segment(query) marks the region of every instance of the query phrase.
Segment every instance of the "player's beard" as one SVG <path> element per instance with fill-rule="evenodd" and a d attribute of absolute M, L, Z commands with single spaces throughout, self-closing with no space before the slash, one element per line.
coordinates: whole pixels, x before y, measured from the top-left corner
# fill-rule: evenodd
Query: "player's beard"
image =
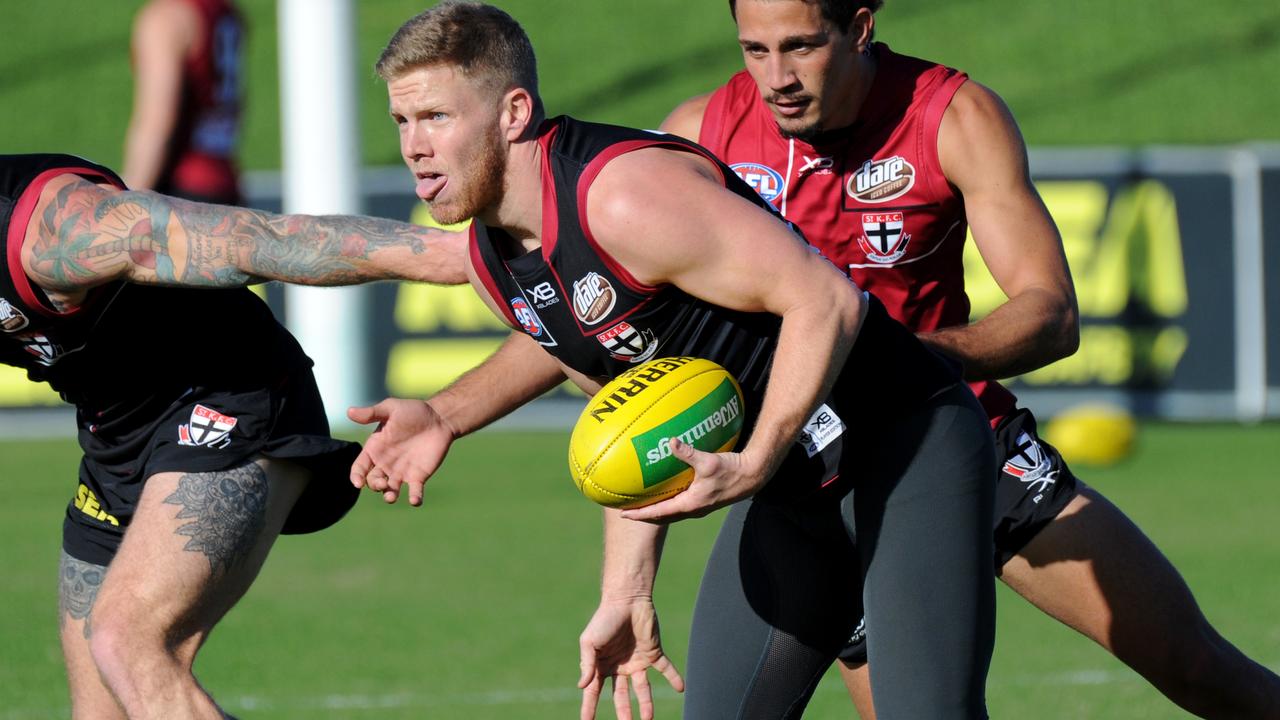
<path fill-rule="evenodd" d="M 813 144 L 811 143 L 822 133 L 823 129 L 820 122 L 816 121 L 803 126 L 790 128 L 779 125 L 780 132 L 785 139 L 794 139 Z"/>
<path fill-rule="evenodd" d="M 472 173 L 468 176 L 455 178 L 460 181 L 455 188 L 450 188 L 452 197 L 445 201 L 429 203 L 432 217 L 436 222 L 447 225 L 465 221 L 498 204 L 505 190 L 505 173 L 507 161 L 502 140 L 496 131 L 487 134 L 474 155 L 460 163 L 459 168 L 466 168 Z"/>

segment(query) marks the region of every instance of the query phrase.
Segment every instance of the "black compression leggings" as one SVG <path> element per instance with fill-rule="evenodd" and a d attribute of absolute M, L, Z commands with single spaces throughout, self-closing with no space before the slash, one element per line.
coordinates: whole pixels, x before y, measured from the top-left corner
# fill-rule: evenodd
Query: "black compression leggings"
<path fill-rule="evenodd" d="M 806 500 L 780 504 L 746 500 L 730 510 L 708 563 L 696 605 L 689 654 L 684 715 L 685 720 L 799 718 L 820 678 L 848 639 L 863 609 L 866 614 L 873 695 L 879 720 L 985 718 L 984 684 L 994 641 L 994 598 L 991 531 L 995 462 L 991 434 L 983 411 L 966 388 L 958 387 L 936 397 L 926 410 L 882 426 L 848 427 L 845 438 L 859 438 L 854 446 L 846 445 L 843 470 L 854 489 L 820 493 Z"/>

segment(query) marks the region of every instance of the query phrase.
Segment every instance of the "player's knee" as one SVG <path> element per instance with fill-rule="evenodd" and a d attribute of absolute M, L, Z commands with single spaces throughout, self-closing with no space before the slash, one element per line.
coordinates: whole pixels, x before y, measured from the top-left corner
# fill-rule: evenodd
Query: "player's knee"
<path fill-rule="evenodd" d="M 129 682 L 142 668 L 155 663 L 157 659 L 166 655 L 164 632 L 148 623 L 144 615 L 129 608 L 109 603 L 100 603 L 90 616 L 87 630 L 88 648 L 93 661 L 103 678 L 114 691 L 118 690 L 120 684 Z"/>

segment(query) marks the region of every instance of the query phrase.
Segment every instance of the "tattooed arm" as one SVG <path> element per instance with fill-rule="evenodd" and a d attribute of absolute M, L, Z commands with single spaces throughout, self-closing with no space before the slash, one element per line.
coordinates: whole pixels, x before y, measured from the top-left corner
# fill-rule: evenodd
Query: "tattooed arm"
<path fill-rule="evenodd" d="M 43 190 L 24 239 L 22 258 L 24 270 L 43 290 L 71 297 L 97 285 L 119 279 L 138 283 L 214 287 L 241 286 L 272 279 L 308 285 L 346 285 L 382 279 L 403 279 L 448 284 L 466 283 L 463 261 L 466 235 L 370 217 L 281 215 L 249 209 L 192 202 L 147 192 L 125 191 L 98 185 L 72 174 L 55 178 Z"/>

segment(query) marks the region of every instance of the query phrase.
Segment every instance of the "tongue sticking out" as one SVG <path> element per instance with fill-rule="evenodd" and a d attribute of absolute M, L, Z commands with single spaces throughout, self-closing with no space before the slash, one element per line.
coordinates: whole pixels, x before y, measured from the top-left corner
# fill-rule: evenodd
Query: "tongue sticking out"
<path fill-rule="evenodd" d="M 447 181 L 446 176 L 440 175 L 427 177 L 418 180 L 416 186 L 416 195 L 421 199 L 428 202 L 432 201 L 445 185 Z"/>

